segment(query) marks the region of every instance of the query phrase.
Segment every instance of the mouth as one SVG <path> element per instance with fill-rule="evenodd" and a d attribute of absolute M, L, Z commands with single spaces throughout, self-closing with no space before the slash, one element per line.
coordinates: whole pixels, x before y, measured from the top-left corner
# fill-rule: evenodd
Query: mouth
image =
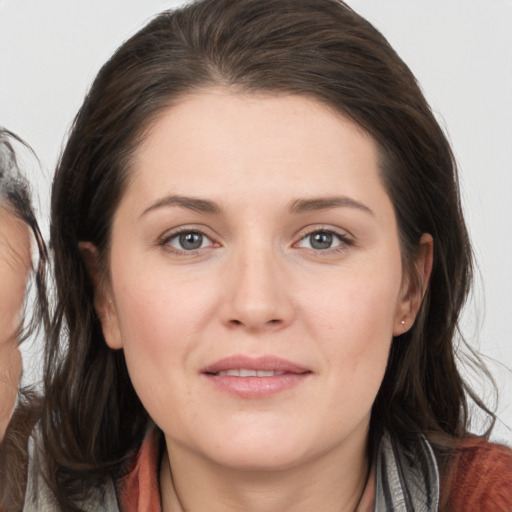
<path fill-rule="evenodd" d="M 303 383 L 313 372 L 302 366 L 276 356 L 250 357 L 242 355 L 237 355 L 222 359 L 204 368 L 201 373 L 217 390 L 241 398 L 249 399 L 269 397 L 293 388 Z"/>
<path fill-rule="evenodd" d="M 239 377 L 265 377 L 286 374 L 284 373 L 298 374 L 309 373 L 308 369 L 300 365 L 285 359 L 275 356 L 261 356 L 255 357 L 243 355 L 233 355 L 219 360 L 207 366 L 200 371 L 203 373 L 222 375 L 231 375 Z"/>
<path fill-rule="evenodd" d="M 217 372 L 213 375 L 221 376 L 225 375 L 229 376 L 244 377 L 270 377 L 278 375 L 282 375 L 287 372 L 281 371 L 270 371 L 262 370 L 240 369 L 231 369 L 229 370 L 225 370 Z"/>

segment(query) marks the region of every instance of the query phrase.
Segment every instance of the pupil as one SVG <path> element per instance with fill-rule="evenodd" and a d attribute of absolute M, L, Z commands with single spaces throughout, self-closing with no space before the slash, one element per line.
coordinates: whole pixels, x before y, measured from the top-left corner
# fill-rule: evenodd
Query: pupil
<path fill-rule="evenodd" d="M 188 250 L 192 250 L 200 248 L 202 244 L 202 235 L 199 233 L 192 232 L 190 233 L 181 234 L 179 238 L 180 244 L 184 249 Z"/>
<path fill-rule="evenodd" d="M 331 247 L 332 243 L 332 234 L 324 232 L 319 232 L 312 235 L 311 240 L 311 246 L 315 249 L 327 249 Z"/>

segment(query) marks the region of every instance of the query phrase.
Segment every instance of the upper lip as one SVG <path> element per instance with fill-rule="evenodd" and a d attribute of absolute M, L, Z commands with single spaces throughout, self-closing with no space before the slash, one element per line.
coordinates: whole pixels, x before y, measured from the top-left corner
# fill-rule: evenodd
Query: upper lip
<path fill-rule="evenodd" d="M 310 372 L 307 368 L 279 357 L 273 356 L 264 356 L 252 357 L 244 355 L 235 355 L 223 358 L 205 367 L 200 371 L 203 373 L 214 374 L 223 371 L 241 369 L 282 372 L 300 374 Z"/>

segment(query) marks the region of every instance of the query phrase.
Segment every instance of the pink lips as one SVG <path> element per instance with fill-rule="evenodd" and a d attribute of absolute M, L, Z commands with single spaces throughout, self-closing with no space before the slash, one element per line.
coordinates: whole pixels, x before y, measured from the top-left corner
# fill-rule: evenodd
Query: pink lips
<path fill-rule="evenodd" d="M 283 359 L 274 356 L 252 357 L 241 355 L 235 355 L 220 360 L 202 369 L 201 374 L 205 376 L 209 382 L 220 390 L 242 398 L 260 398 L 267 397 L 301 384 L 312 373 L 308 369 Z"/>

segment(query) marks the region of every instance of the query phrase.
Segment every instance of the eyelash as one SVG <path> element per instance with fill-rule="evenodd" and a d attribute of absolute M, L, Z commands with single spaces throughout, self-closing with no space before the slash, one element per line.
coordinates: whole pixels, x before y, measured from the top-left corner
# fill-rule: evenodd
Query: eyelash
<path fill-rule="evenodd" d="M 189 227 L 182 227 L 168 234 L 166 234 L 159 239 L 158 244 L 159 245 L 169 252 L 181 255 L 185 254 L 188 255 L 195 255 L 200 251 L 211 247 L 217 245 L 212 240 L 210 236 L 206 235 L 201 229 L 196 229 Z M 190 234 L 196 234 L 210 241 L 210 244 L 206 247 L 200 247 L 196 249 L 187 250 L 173 247 L 170 242 L 182 235 L 186 235 Z"/>
<path fill-rule="evenodd" d="M 212 240 L 212 238 L 204 233 L 201 229 L 196 229 L 189 227 L 182 227 L 169 234 L 166 234 L 158 240 L 158 245 L 163 247 L 169 252 L 181 255 L 194 255 L 203 250 L 220 245 Z M 322 249 L 316 249 L 313 247 L 303 247 L 307 250 L 319 254 L 330 254 L 344 251 L 355 243 L 347 234 L 340 233 L 335 230 L 328 228 L 319 228 L 317 227 L 303 234 L 298 241 L 291 246 L 296 248 L 299 244 L 315 234 L 324 234 L 330 236 L 339 241 L 338 245 Z M 189 250 L 172 247 L 171 242 L 182 235 L 188 235 L 195 234 L 204 238 L 210 242 L 207 246 Z"/>
<path fill-rule="evenodd" d="M 301 237 L 298 242 L 292 244 L 295 246 L 316 234 L 323 234 L 331 236 L 339 241 L 339 244 L 333 247 L 322 249 L 316 249 L 312 247 L 308 248 L 304 248 L 319 255 L 328 255 L 334 253 L 344 252 L 349 247 L 354 245 L 354 241 L 345 233 L 341 233 L 330 228 L 314 227 L 303 235 Z"/>

